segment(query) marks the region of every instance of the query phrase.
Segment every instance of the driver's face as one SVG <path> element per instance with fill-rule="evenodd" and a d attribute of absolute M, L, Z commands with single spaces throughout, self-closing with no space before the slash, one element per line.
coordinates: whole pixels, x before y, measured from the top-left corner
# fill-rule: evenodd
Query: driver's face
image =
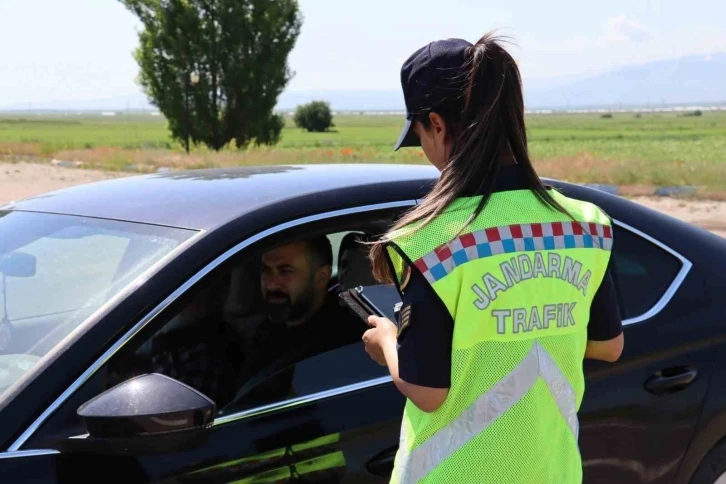
<path fill-rule="evenodd" d="M 310 303 L 312 293 L 315 289 L 313 268 L 312 268 L 307 246 L 304 242 L 296 242 L 273 250 L 263 255 L 261 267 L 261 287 L 264 298 L 269 305 L 289 307 L 293 308 Z"/>

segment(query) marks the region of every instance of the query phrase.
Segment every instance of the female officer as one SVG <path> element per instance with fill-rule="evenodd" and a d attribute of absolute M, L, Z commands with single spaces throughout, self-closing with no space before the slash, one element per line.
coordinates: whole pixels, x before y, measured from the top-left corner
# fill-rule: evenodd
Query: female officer
<path fill-rule="evenodd" d="M 558 483 L 577 483 L 583 479 L 578 443 L 578 411 L 584 394 L 583 357 L 615 362 L 623 348 L 622 328 L 609 270 L 613 233 L 610 219 L 595 205 L 570 198 L 542 184 L 534 170 L 528 153 L 520 75 L 514 60 L 489 33 L 473 45 L 457 38 L 433 42 L 417 50 L 403 65 L 401 75 L 408 120 L 396 146 L 421 146 L 427 158 L 442 174 L 427 197 L 372 246 L 370 255 L 377 280 L 396 283 L 403 303 L 397 325 L 384 318 L 370 317 L 371 328 L 363 336 L 367 353 L 380 364 L 387 366 L 397 388 L 407 397 L 392 482 Z"/>

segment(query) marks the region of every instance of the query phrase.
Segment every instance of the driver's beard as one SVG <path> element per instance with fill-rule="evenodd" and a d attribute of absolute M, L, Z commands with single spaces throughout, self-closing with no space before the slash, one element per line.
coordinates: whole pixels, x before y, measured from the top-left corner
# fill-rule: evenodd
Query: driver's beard
<path fill-rule="evenodd" d="M 309 315 L 312 309 L 315 295 L 314 286 L 311 280 L 305 291 L 297 299 L 294 303 L 290 300 L 289 295 L 286 295 L 286 301 L 282 303 L 267 303 L 267 310 L 268 316 L 271 322 L 276 325 L 281 325 L 287 322 L 301 319 Z"/>

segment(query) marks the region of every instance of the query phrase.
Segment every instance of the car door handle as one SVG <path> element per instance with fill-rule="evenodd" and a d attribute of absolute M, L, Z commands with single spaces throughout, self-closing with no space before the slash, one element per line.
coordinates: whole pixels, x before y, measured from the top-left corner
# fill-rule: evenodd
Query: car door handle
<path fill-rule="evenodd" d="M 695 368 L 683 367 L 677 367 L 659 371 L 645 382 L 644 386 L 646 390 L 656 395 L 676 392 L 681 390 L 693 382 L 697 376 L 697 371 Z"/>

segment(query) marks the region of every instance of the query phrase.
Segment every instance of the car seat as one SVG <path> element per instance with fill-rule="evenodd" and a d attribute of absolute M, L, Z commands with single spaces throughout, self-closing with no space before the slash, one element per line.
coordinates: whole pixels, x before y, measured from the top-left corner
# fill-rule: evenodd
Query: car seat
<path fill-rule="evenodd" d="M 371 238 L 361 233 L 350 233 L 345 235 L 341 241 L 338 257 L 339 288 L 341 291 L 360 286 L 366 286 L 379 284 L 372 275 L 372 267 L 368 258 L 369 247 L 362 242 L 368 242 Z"/>
<path fill-rule="evenodd" d="M 262 297 L 260 285 L 260 263 L 258 258 L 252 257 L 233 269 L 230 275 L 230 286 L 223 308 L 225 316 L 229 317 L 238 318 L 246 317 L 260 310 L 260 304 L 262 301 Z"/>

